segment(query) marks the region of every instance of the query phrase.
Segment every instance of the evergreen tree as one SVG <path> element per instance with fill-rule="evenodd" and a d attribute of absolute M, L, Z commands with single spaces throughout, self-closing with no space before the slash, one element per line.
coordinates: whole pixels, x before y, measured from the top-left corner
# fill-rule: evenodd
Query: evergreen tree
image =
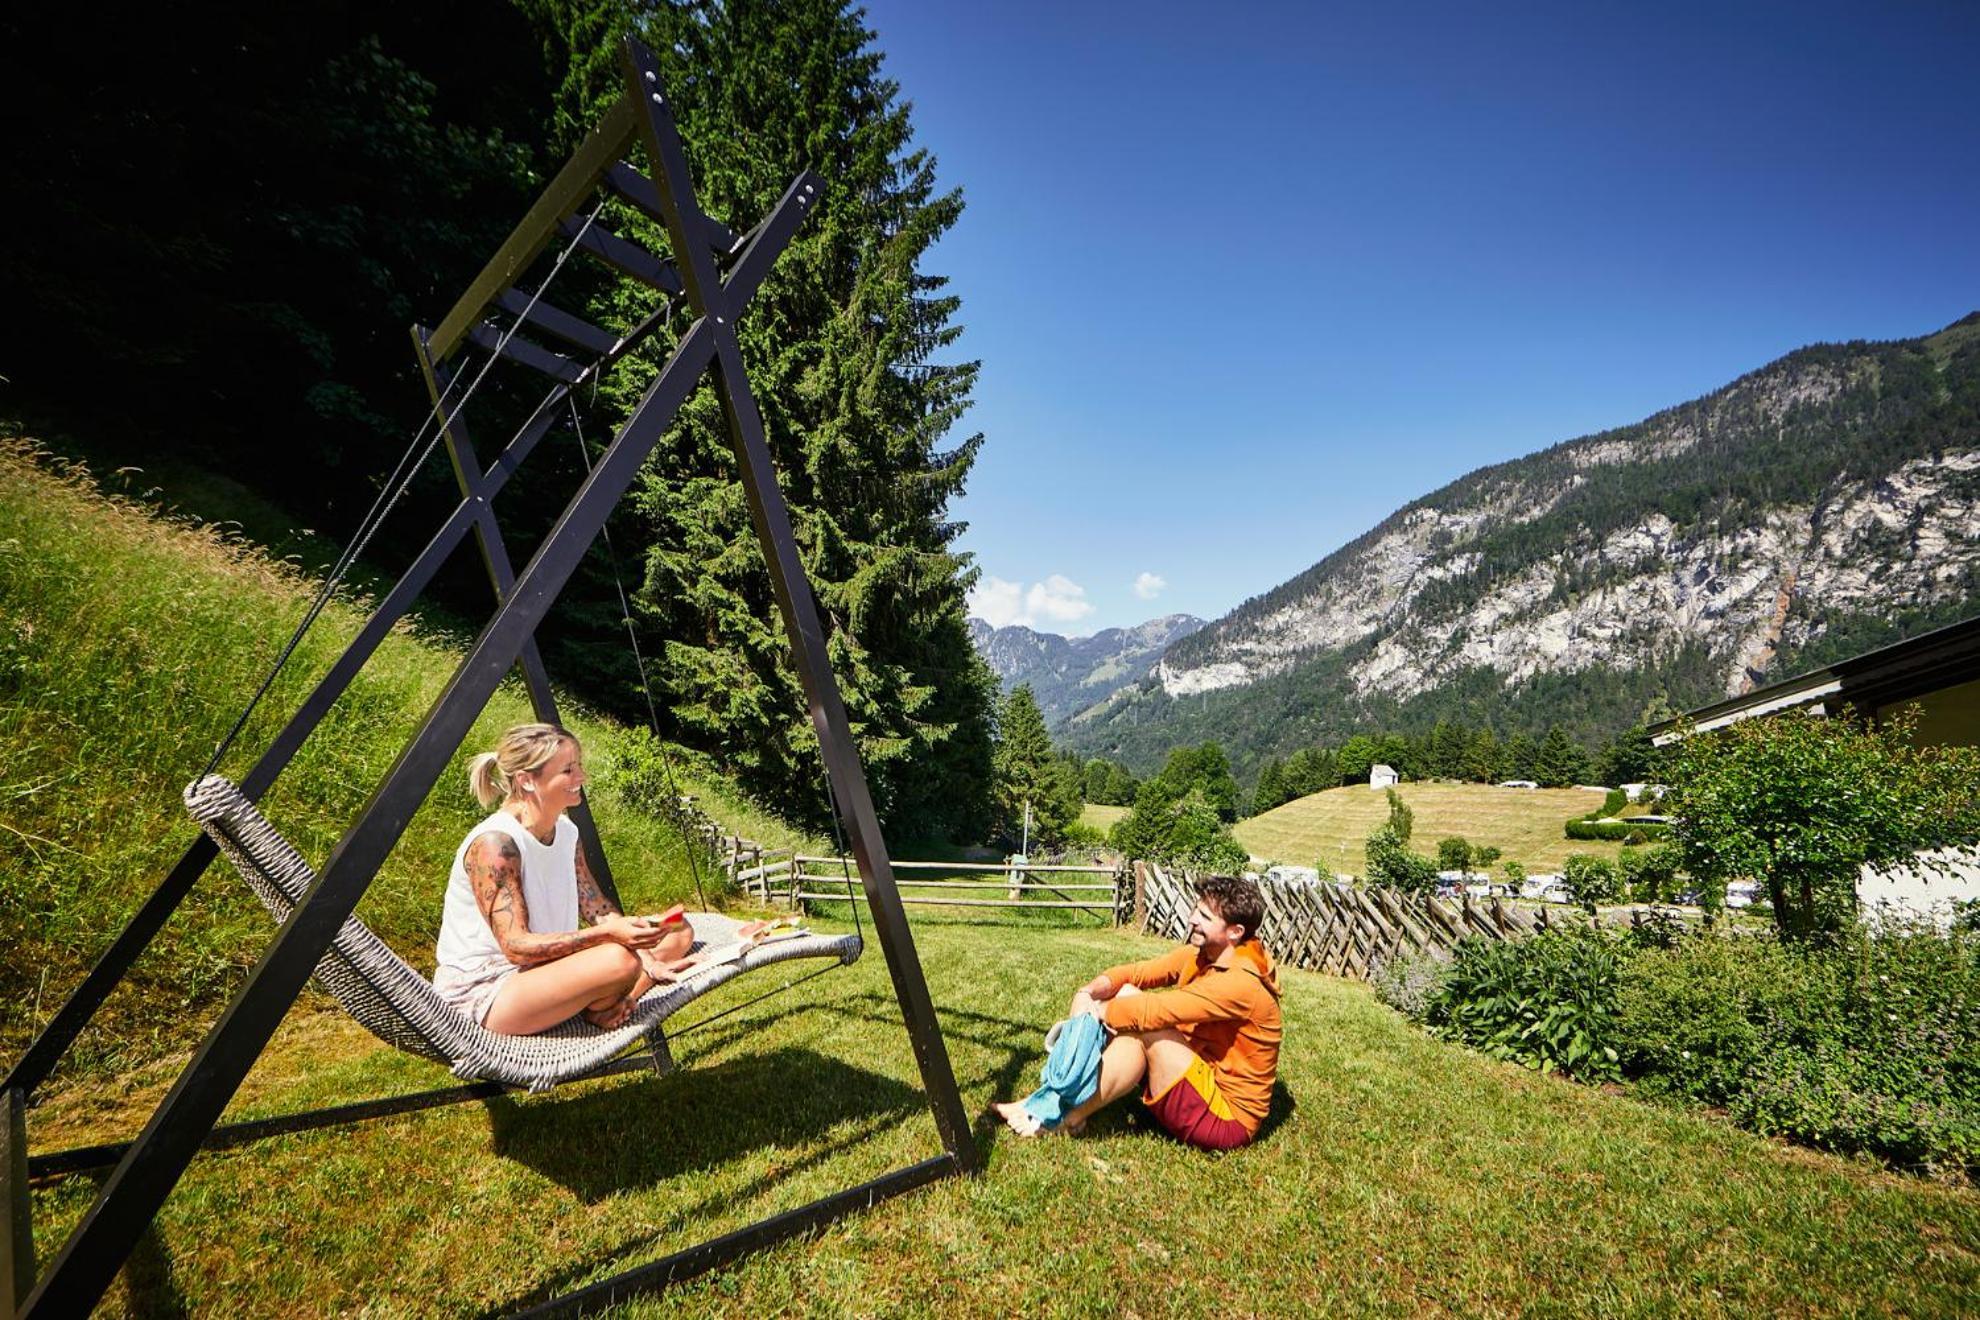
<path fill-rule="evenodd" d="M 994 799 L 998 834 L 1015 847 L 1025 836 L 1026 808 L 1030 810 L 1030 838 L 1049 844 L 1058 842 L 1079 814 L 1078 782 L 1069 764 L 1054 754 L 1046 724 L 1028 685 L 1019 685 L 1008 695 L 999 713 L 994 753 Z"/>
<path fill-rule="evenodd" d="M 1550 726 L 1534 758 L 1534 767 L 1531 777 L 1544 787 L 1563 787 L 1582 782 L 1587 775 L 1587 759 L 1584 752 L 1570 740 L 1559 725 Z"/>
<path fill-rule="evenodd" d="M 958 302 L 921 263 L 963 210 L 960 191 L 938 189 L 933 157 L 913 146 L 910 113 L 858 13 L 839 0 L 730 0 L 638 6 L 570 0 L 525 0 L 564 58 L 563 125 L 573 134 L 619 91 L 613 40 L 630 22 L 656 53 L 705 209 L 742 226 L 765 214 L 802 167 L 825 178 L 821 196 L 736 328 L 827 638 L 827 646 L 880 812 L 894 829 L 965 836 L 983 822 L 994 683 L 968 641 L 963 598 L 975 572 L 952 544 L 961 527 L 947 516 L 981 445 L 980 435 L 944 448 L 945 436 L 967 407 L 978 365 L 939 361 L 959 335 Z M 766 802 L 811 821 L 823 814 L 817 749 L 736 473 L 721 407 L 706 380 L 644 471 L 634 499 L 645 568 L 639 620 L 658 662 L 674 734 L 715 754 Z M 592 309 L 603 322 L 625 326 L 653 304 L 650 292 L 620 286 Z M 602 405 L 622 415 L 648 376 L 641 370 L 607 380 Z M 653 225 L 625 209 L 606 213 L 614 227 L 657 241 Z"/>
<path fill-rule="evenodd" d="M 1524 733 L 1516 733 L 1505 743 L 1500 763 L 1502 778 L 1517 780 L 1537 780 L 1535 771 L 1537 748 L 1532 739 Z"/>
<path fill-rule="evenodd" d="M 1612 786 L 1628 783 L 1642 783 L 1654 781 L 1659 777 L 1658 764 L 1663 756 L 1642 724 L 1637 724 L 1618 735 L 1604 750 L 1598 769 L 1598 778 L 1603 784 Z"/>
<path fill-rule="evenodd" d="M 1289 800 L 1284 781 L 1284 767 L 1276 757 L 1267 760 L 1261 769 L 1253 795 L 1253 813 L 1258 814 L 1272 809 Z"/>
<path fill-rule="evenodd" d="M 1471 738 L 1466 750 L 1462 777 L 1470 781 L 1489 784 L 1501 781 L 1502 749 L 1492 729 L 1488 726 L 1479 729 Z"/>
<path fill-rule="evenodd" d="M 1226 823 L 1236 821 L 1239 792 L 1227 758 L 1220 745 L 1214 742 L 1206 742 L 1198 746 L 1178 748 L 1172 751 L 1159 778 L 1172 800 L 1179 800 L 1194 792 Z"/>
<path fill-rule="evenodd" d="M 1372 768 L 1379 758 L 1378 749 L 1374 740 L 1367 735 L 1357 734 L 1350 737 L 1335 754 L 1336 764 L 1340 784 L 1366 784 Z"/>

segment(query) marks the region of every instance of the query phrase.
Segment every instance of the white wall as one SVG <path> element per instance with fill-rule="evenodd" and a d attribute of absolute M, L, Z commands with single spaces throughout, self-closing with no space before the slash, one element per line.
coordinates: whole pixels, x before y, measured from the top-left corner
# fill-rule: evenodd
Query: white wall
<path fill-rule="evenodd" d="M 1980 899 L 1980 846 L 1920 853 L 1920 859 L 1939 859 L 1948 869 L 1938 869 L 1922 864 L 1894 868 L 1881 872 L 1865 866 L 1859 878 L 1857 892 L 1863 915 L 1874 923 L 1881 915 L 1929 920 L 1942 927 L 1950 923 L 1955 902 Z"/>

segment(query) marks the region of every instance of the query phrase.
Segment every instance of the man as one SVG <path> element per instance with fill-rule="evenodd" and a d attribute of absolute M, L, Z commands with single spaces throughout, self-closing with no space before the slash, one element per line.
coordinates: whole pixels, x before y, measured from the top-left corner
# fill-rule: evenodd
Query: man
<path fill-rule="evenodd" d="M 1077 1135 L 1089 1115 L 1139 1086 L 1151 1116 L 1175 1138 L 1206 1150 L 1227 1150 L 1249 1143 L 1268 1113 L 1281 1037 L 1280 993 L 1272 960 L 1255 935 L 1263 916 L 1262 898 L 1254 883 L 1216 876 L 1201 883 L 1186 945 L 1162 957 L 1110 968 L 1075 994 L 1069 1014 L 1094 1013 L 1114 1035 L 1102 1054 L 1098 1089 L 1092 1099 L 1065 1115 L 1063 1130 Z M 1020 1134 L 1031 1134 L 1021 1101 L 995 1105 L 995 1112 Z"/>

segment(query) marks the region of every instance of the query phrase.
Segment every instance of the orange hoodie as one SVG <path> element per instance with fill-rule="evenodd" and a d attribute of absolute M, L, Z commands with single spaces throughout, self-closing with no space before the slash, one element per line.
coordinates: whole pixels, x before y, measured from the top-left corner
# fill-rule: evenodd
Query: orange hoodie
<path fill-rule="evenodd" d="M 1155 959 L 1108 968 L 1104 974 L 1116 986 L 1131 984 L 1145 990 L 1174 987 L 1166 992 L 1114 998 L 1106 1003 L 1106 1023 L 1115 1029 L 1142 1031 L 1173 1027 L 1188 1037 L 1197 1054 L 1213 1067 L 1221 1091 L 1241 1123 L 1254 1135 L 1268 1113 L 1282 1032 L 1279 989 L 1273 960 L 1255 938 L 1236 946 L 1228 968 L 1201 962 L 1197 949 L 1187 945 Z"/>

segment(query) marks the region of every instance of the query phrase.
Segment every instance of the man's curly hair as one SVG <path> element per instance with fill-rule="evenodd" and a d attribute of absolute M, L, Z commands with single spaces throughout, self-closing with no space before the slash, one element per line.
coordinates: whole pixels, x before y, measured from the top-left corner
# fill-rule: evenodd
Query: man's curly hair
<path fill-rule="evenodd" d="M 1244 941 L 1248 942 L 1257 938 L 1264 914 L 1262 894 L 1253 882 L 1239 877 L 1209 876 L 1197 883 L 1197 892 L 1225 923 L 1243 926 L 1245 932 Z"/>

